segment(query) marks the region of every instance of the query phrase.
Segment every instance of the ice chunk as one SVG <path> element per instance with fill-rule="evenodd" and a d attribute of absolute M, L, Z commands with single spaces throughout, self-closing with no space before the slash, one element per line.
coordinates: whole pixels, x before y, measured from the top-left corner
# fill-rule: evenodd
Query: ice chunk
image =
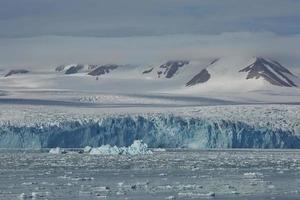
<path fill-rule="evenodd" d="M 90 150 L 90 154 L 99 155 L 117 155 L 121 154 L 121 149 L 115 146 L 105 145 L 103 145 L 97 148 L 93 148 Z"/>
<path fill-rule="evenodd" d="M 65 154 L 66 152 L 66 151 L 58 147 L 54 148 L 53 148 L 49 150 L 49 153 L 52 154 Z"/>
<path fill-rule="evenodd" d="M 263 175 L 262 173 L 254 172 L 246 172 L 248 173 L 244 173 L 244 176 L 247 178 L 253 178 L 251 179 L 255 178 L 259 178 L 264 176 Z"/>
<path fill-rule="evenodd" d="M 83 153 L 89 153 L 92 149 L 92 147 L 88 146 L 86 146 L 83 151 L 85 152 Z"/>
<path fill-rule="evenodd" d="M 172 200 L 177 199 L 173 196 L 169 196 L 164 199 L 168 200 Z"/>
<path fill-rule="evenodd" d="M 148 145 L 139 140 L 135 140 L 132 145 L 127 148 L 122 147 L 123 151 L 122 154 L 135 155 L 139 155 L 152 154 L 152 150 L 151 152 L 148 148 Z"/>
<path fill-rule="evenodd" d="M 166 149 L 162 148 L 156 148 L 152 150 L 155 152 L 166 152 Z"/>
<path fill-rule="evenodd" d="M 152 151 L 148 149 L 148 145 L 139 140 L 135 140 L 131 146 L 127 147 L 120 147 L 107 145 L 103 145 L 97 148 L 93 148 L 90 150 L 90 154 L 99 155 L 141 155 L 152 154 Z"/>

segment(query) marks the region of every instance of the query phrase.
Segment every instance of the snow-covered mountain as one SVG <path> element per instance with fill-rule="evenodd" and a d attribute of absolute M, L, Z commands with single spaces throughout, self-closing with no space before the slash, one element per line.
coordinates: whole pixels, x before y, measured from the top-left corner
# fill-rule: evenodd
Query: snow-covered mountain
<path fill-rule="evenodd" d="M 86 73 L 91 71 L 97 67 L 97 65 L 93 65 L 77 64 L 71 64 L 67 65 L 61 65 L 55 68 L 56 73 L 57 72 L 61 72 L 68 75 L 69 74 Z"/>
<path fill-rule="evenodd" d="M 259 57 L 257 57 L 252 59 L 243 61 L 245 63 L 237 64 L 241 62 L 239 61 L 235 63 L 227 59 L 216 59 L 211 62 L 208 66 L 203 69 L 197 74 L 189 81 L 187 82 L 186 86 L 192 86 L 197 84 L 206 83 L 210 84 L 211 82 L 223 84 L 237 83 L 238 78 L 240 83 L 244 85 L 246 83 L 259 85 L 269 85 L 285 87 L 298 87 L 299 78 L 286 68 L 279 63 L 279 62 Z"/>
<path fill-rule="evenodd" d="M 174 61 L 169 61 L 159 66 L 156 71 L 158 78 L 163 78 L 161 77 L 168 78 L 173 78 L 171 77 L 175 76 L 179 69 L 183 67 L 188 65 L 189 63 L 189 61 L 183 60 L 176 60 Z M 146 72 L 150 72 L 153 70 L 149 71 L 151 69 L 144 71 L 143 74 L 148 73 Z"/>
<path fill-rule="evenodd" d="M 186 84 L 186 86 L 192 86 L 197 84 L 206 82 L 210 79 L 211 75 L 210 74 L 206 68 L 204 68 L 189 81 Z M 209 66 L 214 64 L 214 63 L 218 61 L 218 59 L 214 59 L 209 65 Z"/>
<path fill-rule="evenodd" d="M 77 74 L 82 73 L 80 74 L 85 74 L 93 76 L 98 76 L 107 74 L 121 66 L 114 64 L 106 64 L 102 65 L 90 64 L 71 64 L 69 65 L 61 65 L 55 68 L 55 71 L 58 72 L 68 75 L 73 74 Z"/>
<path fill-rule="evenodd" d="M 263 58 L 256 58 L 255 62 L 243 69 L 238 72 L 246 72 L 248 73 L 246 79 L 257 79 L 262 78 L 271 84 L 274 85 L 285 87 L 297 87 L 297 86 L 293 79 L 294 79 L 298 78 L 293 74 L 286 68 L 276 61 L 271 60 L 267 60 Z"/>
<path fill-rule="evenodd" d="M 99 76 L 107 74 L 121 66 L 113 64 L 112 64 L 109 64 L 105 65 L 97 66 L 91 70 L 88 74 L 88 75 L 95 76 Z"/>
<path fill-rule="evenodd" d="M 29 70 L 23 69 L 14 69 L 16 70 L 11 70 L 7 73 L 3 76 L 5 77 L 7 77 L 17 74 L 24 74 L 29 73 Z"/>
<path fill-rule="evenodd" d="M 160 94 L 181 96 L 185 97 L 190 96 L 215 98 L 225 100 L 255 101 L 282 102 L 300 102 L 300 78 L 289 68 L 284 66 L 275 60 L 259 57 L 224 57 L 201 60 L 192 60 L 178 59 L 157 63 L 138 66 L 125 64 L 77 64 L 63 65 L 56 67 L 55 72 L 50 68 L 46 71 L 41 72 L 37 71 L 33 71 L 33 73 L 23 74 L 5 79 L 6 72 L 0 79 L 0 89 L 4 91 L 29 89 L 64 90 L 119 94 L 120 93 L 145 95 L 144 94 Z M 22 72 L 12 70 L 9 75 Z"/>
<path fill-rule="evenodd" d="M 173 79 L 175 85 L 179 79 L 183 81 L 182 86 L 190 87 L 199 84 L 208 83 L 217 84 L 217 82 L 224 84 L 237 83 L 237 77 L 242 84 L 248 83 L 252 85 L 264 84 L 285 87 L 298 87 L 299 82 L 299 78 L 288 69 L 276 61 L 258 57 L 247 59 L 233 58 L 226 58 L 214 59 L 206 64 L 192 61 L 182 60 L 171 60 L 156 66 L 152 66 L 139 70 L 139 75 L 141 78 L 154 79 Z M 67 75 L 81 73 L 93 76 L 102 76 L 121 69 L 123 75 L 129 77 L 132 73 L 132 77 L 136 78 L 136 70 L 131 70 L 134 68 L 126 68 L 126 65 L 108 64 L 101 65 L 77 64 L 73 64 L 71 65 L 61 65 L 56 68 L 56 72 L 62 72 Z M 113 78 L 115 77 L 111 76 L 109 77 Z"/>

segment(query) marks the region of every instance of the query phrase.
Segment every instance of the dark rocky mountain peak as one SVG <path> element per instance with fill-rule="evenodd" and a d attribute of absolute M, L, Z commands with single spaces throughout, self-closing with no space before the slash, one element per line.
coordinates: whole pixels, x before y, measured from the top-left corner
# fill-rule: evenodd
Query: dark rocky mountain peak
<path fill-rule="evenodd" d="M 283 87 L 297 87 L 297 86 L 290 77 L 296 77 L 295 75 L 291 73 L 288 69 L 282 66 L 279 62 L 271 60 L 269 60 L 259 57 L 257 57 L 253 63 L 239 71 L 240 72 L 246 72 L 247 74 L 246 80 L 247 79 L 257 79 L 262 78 L 270 83 L 270 84 Z"/>
<path fill-rule="evenodd" d="M 186 83 L 186 86 L 192 86 L 200 83 L 204 83 L 208 81 L 211 77 L 211 75 L 208 71 L 207 68 L 210 66 L 216 63 L 219 59 L 218 58 L 213 60 L 206 66 L 206 68 L 204 69 L 203 69 L 191 79 L 191 80 Z"/>
<path fill-rule="evenodd" d="M 96 67 L 95 69 L 88 73 L 88 75 L 94 76 L 98 76 L 110 73 L 113 70 L 117 69 L 119 66 L 120 65 L 110 64 L 106 64 L 108 65 L 104 65 Z"/>
<path fill-rule="evenodd" d="M 199 72 L 201 73 L 199 73 L 193 77 L 190 81 L 186 83 L 186 86 L 191 86 L 195 85 L 199 83 L 203 83 L 208 81 L 209 80 L 211 76 L 207 70 L 208 69 L 204 69 Z"/>
<path fill-rule="evenodd" d="M 159 67 L 159 69 L 157 73 L 159 78 L 160 78 L 162 74 L 163 76 L 164 74 L 165 78 L 171 78 L 175 75 L 179 68 L 183 67 L 184 66 L 189 64 L 189 61 L 183 60 L 178 60 L 176 61 L 169 61 Z"/>
<path fill-rule="evenodd" d="M 29 71 L 24 69 L 18 69 L 14 70 L 10 70 L 4 77 L 13 76 L 11 75 L 18 74 L 24 74 L 29 73 Z"/>
<path fill-rule="evenodd" d="M 73 74 L 77 73 L 84 68 L 84 65 L 80 64 L 79 64 L 72 66 L 64 72 L 66 73 L 64 74 Z"/>

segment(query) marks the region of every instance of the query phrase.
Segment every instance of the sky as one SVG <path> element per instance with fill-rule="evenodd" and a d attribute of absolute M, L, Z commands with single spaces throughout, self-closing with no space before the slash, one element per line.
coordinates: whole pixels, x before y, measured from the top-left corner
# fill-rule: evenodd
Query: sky
<path fill-rule="evenodd" d="M 252 55 L 261 55 L 278 58 L 285 61 L 289 61 L 294 65 L 298 64 L 297 56 L 300 46 L 300 0 L 143 0 L 0 0 L 0 66 L 16 67 L 23 66 L 43 67 L 65 63 L 87 62 L 91 63 L 116 62 L 140 63 L 181 57 L 195 59 L 205 57 L 216 57 L 239 54 Z"/>

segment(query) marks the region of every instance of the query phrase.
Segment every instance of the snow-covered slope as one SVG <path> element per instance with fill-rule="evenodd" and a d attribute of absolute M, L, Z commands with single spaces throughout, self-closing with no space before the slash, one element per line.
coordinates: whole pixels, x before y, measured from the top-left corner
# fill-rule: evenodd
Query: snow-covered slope
<path fill-rule="evenodd" d="M 290 71 L 279 63 L 279 62 L 259 57 L 252 57 L 248 58 L 240 57 L 231 57 L 227 58 L 220 58 L 202 62 L 197 61 L 179 60 L 171 60 L 161 64 L 156 64 L 145 67 L 141 66 L 140 69 L 135 68 L 129 65 L 106 64 L 102 65 L 84 65 L 80 64 L 72 65 L 62 65 L 56 68 L 56 71 L 65 73 L 66 74 L 73 74 L 82 73 L 93 76 L 101 76 L 109 74 L 113 72 L 113 76 L 108 76 L 113 80 L 114 78 L 141 79 L 153 80 L 162 79 L 177 87 L 181 87 L 185 86 L 189 87 L 202 84 L 208 89 L 215 86 L 221 89 L 228 87 L 230 90 L 234 90 L 236 86 L 243 86 L 243 90 L 248 90 L 259 89 L 260 87 L 269 85 L 285 87 L 297 87 L 300 79 Z"/>

